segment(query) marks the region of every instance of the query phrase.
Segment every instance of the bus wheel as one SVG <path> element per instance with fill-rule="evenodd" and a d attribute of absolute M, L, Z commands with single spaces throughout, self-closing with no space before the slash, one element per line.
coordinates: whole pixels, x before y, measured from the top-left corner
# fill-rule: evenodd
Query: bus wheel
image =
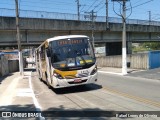
<path fill-rule="evenodd" d="M 40 76 L 40 71 L 38 69 L 38 76 L 40 80 L 41 82 L 42 80 L 42 78 Z"/>
<path fill-rule="evenodd" d="M 53 88 L 52 87 L 49 82 L 48 79 L 47 73 L 45 71 L 46 79 L 46 83 L 49 89 Z"/>
<path fill-rule="evenodd" d="M 41 78 L 38 79 L 42 82 L 43 82 L 43 79 Z"/>

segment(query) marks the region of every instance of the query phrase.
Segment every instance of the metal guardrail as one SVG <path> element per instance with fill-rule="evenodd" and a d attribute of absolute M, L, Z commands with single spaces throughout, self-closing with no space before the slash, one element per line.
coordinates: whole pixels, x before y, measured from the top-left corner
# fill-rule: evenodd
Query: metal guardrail
<path fill-rule="evenodd" d="M 38 11 L 22 10 L 20 10 L 20 17 L 27 18 L 35 18 L 48 19 L 52 19 L 69 20 L 78 20 L 78 16 L 77 14 L 63 13 L 52 12 Z M 132 24 L 147 25 L 160 26 L 160 22 L 158 21 L 139 20 L 137 19 L 127 19 L 126 22 L 128 24 Z M 13 17 L 17 16 L 15 14 L 15 9 L 10 9 L 0 8 L 0 16 L 9 17 Z M 122 19 L 121 18 L 113 17 L 109 17 L 108 19 L 109 23 L 122 23 Z M 106 21 L 106 17 L 104 16 L 97 16 L 95 20 L 95 22 L 104 22 Z M 81 14 L 80 17 L 80 21 L 90 21 L 89 16 L 87 16 L 83 14 Z"/>

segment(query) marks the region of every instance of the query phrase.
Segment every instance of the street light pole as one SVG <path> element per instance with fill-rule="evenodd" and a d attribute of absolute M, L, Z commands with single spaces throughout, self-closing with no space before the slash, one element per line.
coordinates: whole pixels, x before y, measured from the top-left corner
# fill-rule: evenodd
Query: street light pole
<path fill-rule="evenodd" d="M 151 11 L 147 11 L 149 12 L 149 25 L 151 25 Z"/>
<path fill-rule="evenodd" d="M 127 74 L 127 59 L 126 61 L 127 57 L 126 44 L 126 0 L 123 0 L 123 14 L 122 18 L 123 22 L 123 26 L 122 39 L 122 73 L 123 75 Z"/>
<path fill-rule="evenodd" d="M 23 64 L 22 51 L 20 38 L 20 34 L 19 23 L 19 15 L 18 4 L 18 0 L 15 0 L 16 14 L 16 21 L 17 35 L 17 40 L 18 46 L 19 60 L 19 69 L 20 75 L 23 75 L 23 71 L 24 73 L 23 68 Z"/>
<path fill-rule="evenodd" d="M 94 33 L 94 20 L 95 14 L 94 16 L 94 11 L 92 9 L 91 13 L 92 25 L 92 39 L 93 47 L 95 50 L 95 46 Z"/>
<path fill-rule="evenodd" d="M 107 31 L 109 27 L 108 14 L 108 0 L 106 0 L 106 29 Z"/>
<path fill-rule="evenodd" d="M 95 22 L 96 17 L 95 13 L 97 13 L 92 10 L 91 12 L 86 12 L 84 13 L 89 14 L 89 17 L 88 17 L 91 21 L 91 25 L 92 35 L 92 43 L 94 49 L 95 47 L 95 41 L 94 36 Z M 85 17 L 87 18 L 87 16 Z"/>
<path fill-rule="evenodd" d="M 80 7 L 79 0 L 76 0 L 77 4 L 77 9 L 78 21 L 80 20 Z"/>

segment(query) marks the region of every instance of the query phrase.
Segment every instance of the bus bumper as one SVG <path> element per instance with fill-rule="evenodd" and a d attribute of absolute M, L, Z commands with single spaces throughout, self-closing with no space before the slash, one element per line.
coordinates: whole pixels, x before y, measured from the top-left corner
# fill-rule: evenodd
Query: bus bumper
<path fill-rule="evenodd" d="M 97 81 L 98 73 L 97 71 L 94 75 L 89 75 L 91 76 L 81 78 L 67 79 L 61 79 L 55 78 L 53 78 L 57 80 L 54 80 L 53 85 L 54 88 L 61 88 L 75 86 L 88 84 L 95 83 Z"/>

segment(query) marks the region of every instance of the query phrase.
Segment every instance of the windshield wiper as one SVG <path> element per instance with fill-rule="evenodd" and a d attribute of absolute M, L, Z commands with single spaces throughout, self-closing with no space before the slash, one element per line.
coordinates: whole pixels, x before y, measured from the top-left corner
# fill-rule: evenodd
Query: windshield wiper
<path fill-rule="evenodd" d="M 81 54 L 82 53 L 78 53 L 75 49 L 75 53 L 80 57 L 81 57 L 81 58 L 84 62 L 85 65 L 89 65 L 87 63 Z"/>

